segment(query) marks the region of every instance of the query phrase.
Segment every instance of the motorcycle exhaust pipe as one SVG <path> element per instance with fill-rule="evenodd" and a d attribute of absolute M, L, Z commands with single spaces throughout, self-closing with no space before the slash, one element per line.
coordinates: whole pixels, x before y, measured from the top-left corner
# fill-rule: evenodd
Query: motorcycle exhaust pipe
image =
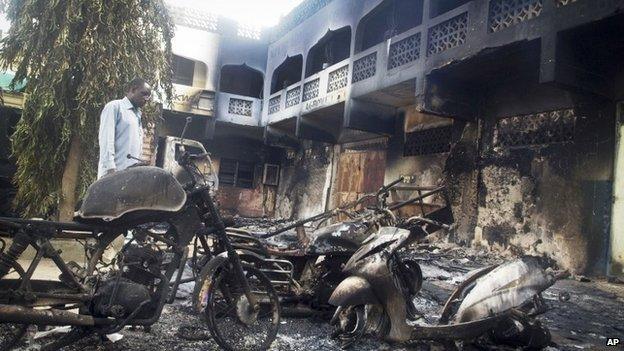
<path fill-rule="evenodd" d="M 112 324 L 115 320 L 106 318 L 95 318 L 91 316 L 78 314 L 67 311 L 55 309 L 47 309 L 47 310 L 27 308 L 19 306 L 0 304 L 0 323 L 12 323 L 33 324 L 62 326 L 66 325 L 79 326 L 91 326 Z"/>

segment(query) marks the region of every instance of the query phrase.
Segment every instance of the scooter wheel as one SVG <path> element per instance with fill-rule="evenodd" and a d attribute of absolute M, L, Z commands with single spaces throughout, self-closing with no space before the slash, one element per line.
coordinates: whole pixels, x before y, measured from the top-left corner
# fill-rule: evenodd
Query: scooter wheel
<path fill-rule="evenodd" d="M 533 349 L 537 350 L 542 349 L 549 345 L 551 341 L 551 335 L 548 329 L 541 324 L 538 320 L 532 320 L 528 319 L 524 320 L 520 320 L 515 318 L 511 318 L 501 321 L 497 328 L 491 332 L 491 336 L 494 342 L 508 345 L 516 347 L 521 347 L 529 350 Z"/>

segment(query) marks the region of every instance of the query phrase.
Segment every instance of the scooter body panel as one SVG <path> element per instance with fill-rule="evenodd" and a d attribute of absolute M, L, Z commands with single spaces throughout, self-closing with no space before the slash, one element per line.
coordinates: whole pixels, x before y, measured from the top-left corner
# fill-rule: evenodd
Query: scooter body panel
<path fill-rule="evenodd" d="M 414 324 L 407 323 L 407 297 L 401 290 L 402 285 L 395 283 L 397 271 L 389 267 L 395 252 L 409 242 L 409 231 L 392 227 L 382 227 L 379 231 L 365 240 L 362 245 L 346 264 L 344 272 L 351 275 L 333 292 L 330 303 L 341 306 L 342 311 L 348 311 L 349 307 L 365 306 L 368 313 L 364 314 L 365 323 L 358 321 L 358 325 L 364 325 L 357 335 L 368 333 L 393 342 L 404 342 L 422 339 L 473 339 L 497 327 L 501 321 L 509 319 L 514 308 L 518 308 L 552 285 L 555 280 L 551 275 L 546 273 L 535 258 L 525 258 L 504 264 L 478 278 L 452 318 L 453 322 L 449 324 L 437 325 L 421 324 L 422 320 Z M 380 329 L 381 325 L 388 326 Z"/>
<path fill-rule="evenodd" d="M 484 276 L 478 279 L 475 286 L 466 296 L 459 307 L 455 318 L 455 322 L 465 322 L 481 319 L 504 312 L 521 305 L 552 285 L 555 281 L 554 277 L 543 270 L 536 258 L 530 257 L 523 258 L 503 264 Z"/>
<path fill-rule="evenodd" d="M 361 305 L 374 304 L 378 304 L 379 302 L 369 282 L 363 278 L 355 276 L 351 276 L 342 281 L 336 288 L 332 294 L 328 302 L 335 306 Z"/>

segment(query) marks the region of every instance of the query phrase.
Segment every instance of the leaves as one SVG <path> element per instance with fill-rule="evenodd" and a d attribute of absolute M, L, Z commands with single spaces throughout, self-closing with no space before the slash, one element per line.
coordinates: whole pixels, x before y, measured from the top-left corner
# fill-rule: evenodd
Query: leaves
<path fill-rule="evenodd" d="M 79 133 L 83 147 L 79 186 L 77 191 L 81 193 L 95 179 L 97 160 L 97 135 L 100 111 L 108 101 L 123 97 L 126 83 L 138 75 L 149 81 L 158 93 L 162 92 L 167 100 L 171 98 L 171 39 L 173 35 L 173 26 L 162 0 L 0 0 L 0 8 L 4 10 L 12 24 L 7 37 L 3 38 L 0 54 L 0 69 L 11 68 L 16 71 L 13 83 L 27 79 L 26 93 L 27 97 L 22 116 L 12 137 L 13 151 L 17 164 L 16 181 L 18 188 L 15 205 L 27 216 L 47 214 L 59 201 L 61 180 L 72 136 Z M 157 114 L 144 113 L 145 123 L 156 122 Z"/>

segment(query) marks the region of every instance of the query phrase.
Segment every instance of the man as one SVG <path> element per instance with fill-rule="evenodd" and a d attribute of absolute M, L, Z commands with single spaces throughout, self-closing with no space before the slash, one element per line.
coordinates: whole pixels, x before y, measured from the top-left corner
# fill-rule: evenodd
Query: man
<path fill-rule="evenodd" d="M 143 134 L 140 109 L 151 99 L 151 89 L 144 79 L 136 78 L 128 83 L 126 95 L 123 99 L 110 101 L 105 106 L 101 113 L 99 131 L 99 145 L 100 149 L 98 169 L 98 179 L 113 172 L 122 170 L 138 162 L 142 155 Z M 129 154 L 134 158 L 128 158 Z"/>

